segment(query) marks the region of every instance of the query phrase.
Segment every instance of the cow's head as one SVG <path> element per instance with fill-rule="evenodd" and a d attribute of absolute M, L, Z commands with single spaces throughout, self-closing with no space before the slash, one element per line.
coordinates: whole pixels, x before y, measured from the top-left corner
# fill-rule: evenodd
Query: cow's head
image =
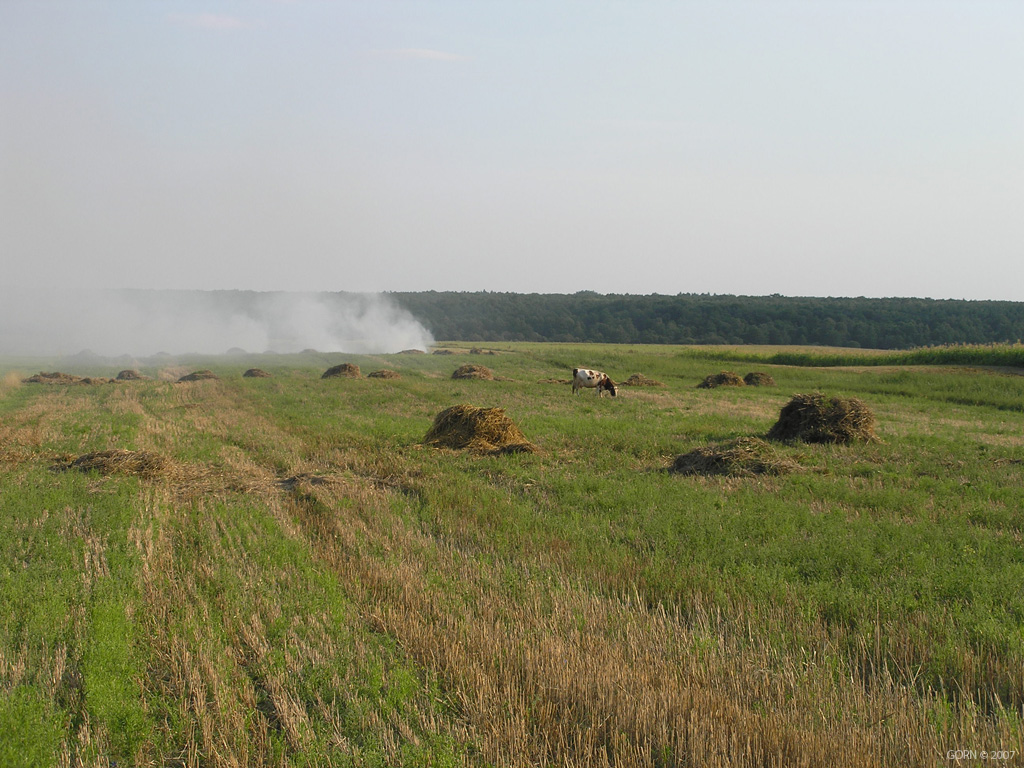
<path fill-rule="evenodd" d="M 613 397 L 617 395 L 617 391 L 616 386 L 612 380 L 606 375 L 602 380 L 599 386 L 603 389 L 611 393 Z"/>

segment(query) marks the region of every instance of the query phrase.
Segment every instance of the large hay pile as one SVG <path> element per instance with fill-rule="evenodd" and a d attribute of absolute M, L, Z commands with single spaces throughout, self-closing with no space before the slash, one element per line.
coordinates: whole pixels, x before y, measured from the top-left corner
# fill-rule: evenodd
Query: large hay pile
<path fill-rule="evenodd" d="M 361 378 L 361 372 L 358 365 L 347 363 L 343 363 L 330 368 L 322 374 L 321 379 L 334 378 Z"/>
<path fill-rule="evenodd" d="M 161 455 L 147 451 L 133 451 L 120 449 L 88 453 L 56 467 L 63 470 L 96 471 L 103 475 L 120 474 L 150 478 L 177 474 L 177 468 L 175 464 Z"/>
<path fill-rule="evenodd" d="M 471 379 L 494 380 L 494 375 L 492 371 L 484 366 L 473 364 L 467 364 L 460 367 L 454 371 L 451 377 L 453 379 Z"/>
<path fill-rule="evenodd" d="M 83 378 L 75 375 L 59 372 L 41 372 L 23 380 L 23 383 L 31 383 L 54 384 L 64 385 L 84 383 Z"/>
<path fill-rule="evenodd" d="M 501 408 L 481 408 L 470 405 L 456 405 L 439 413 L 422 441 L 428 445 L 458 449 L 467 449 L 474 452 L 492 455 L 523 452 L 536 452 L 536 446 L 529 442 L 521 431 Z"/>
<path fill-rule="evenodd" d="M 243 373 L 243 377 L 250 378 L 268 378 L 273 376 L 270 373 L 264 370 L 257 368 L 252 368 L 247 370 Z"/>
<path fill-rule="evenodd" d="M 216 380 L 220 378 L 211 371 L 207 369 L 201 369 L 180 377 L 177 382 L 190 382 L 204 380 Z"/>
<path fill-rule="evenodd" d="M 662 382 L 649 378 L 640 373 L 635 373 L 620 384 L 623 386 L 643 386 L 656 387 L 665 386 Z"/>
<path fill-rule="evenodd" d="M 401 375 L 396 371 L 388 369 L 381 369 L 369 373 L 368 378 L 391 379 L 396 379 L 401 378 Z"/>
<path fill-rule="evenodd" d="M 748 386 L 776 386 L 776 382 L 770 374 L 759 372 L 750 372 L 744 377 L 743 381 Z"/>
<path fill-rule="evenodd" d="M 779 419 L 767 433 L 768 439 L 785 441 L 796 440 L 812 443 L 847 443 L 857 441 L 873 442 L 878 440 L 874 430 L 874 416 L 865 404 L 857 398 L 830 398 L 820 393 L 796 395 L 782 408 Z"/>
<path fill-rule="evenodd" d="M 722 445 L 698 447 L 689 453 L 677 456 L 669 470 L 674 473 L 686 475 L 720 475 L 735 476 L 778 475 L 799 470 L 799 465 L 792 460 L 779 456 L 773 447 L 762 439 L 754 437 L 743 437 Z"/>
<path fill-rule="evenodd" d="M 696 386 L 699 388 L 713 388 L 721 386 L 744 386 L 744 380 L 736 373 L 729 371 L 723 371 L 717 374 L 707 376 L 701 383 Z"/>

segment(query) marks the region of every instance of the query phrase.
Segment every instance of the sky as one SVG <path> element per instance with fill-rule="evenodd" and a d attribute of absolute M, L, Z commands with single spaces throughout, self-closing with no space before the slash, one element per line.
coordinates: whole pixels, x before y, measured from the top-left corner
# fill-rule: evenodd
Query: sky
<path fill-rule="evenodd" d="M 818 0 L 522 1 L 258 0 L 215 2 L 0 0 L 0 286 L 10 291 L 116 288 L 284 291 L 475 291 L 919 297 L 1024 301 L 1024 4 L 1016 0 Z"/>

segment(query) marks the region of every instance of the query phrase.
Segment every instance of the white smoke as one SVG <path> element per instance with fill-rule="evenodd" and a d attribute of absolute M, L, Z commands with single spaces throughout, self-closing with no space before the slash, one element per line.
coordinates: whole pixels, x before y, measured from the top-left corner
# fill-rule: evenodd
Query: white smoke
<path fill-rule="evenodd" d="M 252 292 L 240 291 L 97 291 L 77 292 L 57 289 L 44 292 L 0 292 L 0 354 L 63 355 L 88 350 L 103 356 L 145 356 L 163 352 L 171 354 L 221 354 L 237 348 L 248 352 L 271 351 L 285 353 L 314 349 L 324 352 L 392 353 L 408 349 L 427 350 L 434 341 L 428 329 L 385 294 Z"/>

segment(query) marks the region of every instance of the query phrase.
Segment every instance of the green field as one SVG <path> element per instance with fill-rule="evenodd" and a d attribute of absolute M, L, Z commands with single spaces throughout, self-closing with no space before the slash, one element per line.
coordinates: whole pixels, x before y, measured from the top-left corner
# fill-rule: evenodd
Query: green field
<path fill-rule="evenodd" d="M 186 359 L 140 368 L 150 380 L 66 385 L 21 383 L 54 363 L 37 359 L 0 362 L 0 765 L 303 766 L 670 766 L 1020 765 L 1024 731 L 1024 376 L 1004 363 L 1020 357 L 1018 347 L 898 353 L 864 351 L 524 344 L 483 345 L 486 355 L 453 344 L 454 355 L 261 355 Z M 665 471 L 679 454 L 766 433 L 794 393 L 860 398 L 875 415 L 878 441 L 847 444 L 774 443 L 774 451 L 799 469 L 782 475 L 679 475 Z M 422 440 L 437 413 L 457 403 L 503 408 L 539 451 L 491 456 L 424 446 Z M 572 396 L 566 381 L 573 366 L 600 368 L 619 381 L 640 372 L 663 386 L 620 388 L 618 397 Z M 119 448 L 152 458 L 147 471 L 78 470 L 73 459 Z M 706 374 L 768 372 L 778 386 L 696 388 Z M 401 379 L 320 379 L 324 369 L 341 362 L 397 371 Z M 451 373 L 465 362 L 486 365 L 499 380 L 452 380 Z M 220 379 L 177 384 L 178 375 L 209 367 Z M 71 373 L 112 377 L 118 369 L 94 365 Z M 255 365 L 273 377 L 242 378 Z"/>

